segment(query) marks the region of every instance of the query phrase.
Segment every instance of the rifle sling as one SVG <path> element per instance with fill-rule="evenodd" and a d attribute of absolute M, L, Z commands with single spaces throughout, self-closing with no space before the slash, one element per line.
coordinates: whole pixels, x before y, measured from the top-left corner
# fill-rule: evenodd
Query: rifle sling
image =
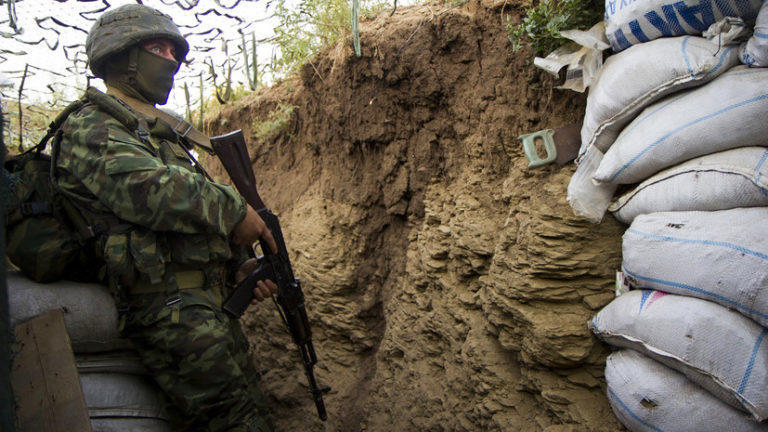
<path fill-rule="evenodd" d="M 189 142 L 203 149 L 210 154 L 214 154 L 211 144 L 210 138 L 195 128 L 188 122 L 183 119 L 176 117 L 157 108 L 152 105 L 134 98 L 117 89 L 112 87 L 107 87 L 107 93 L 115 96 L 124 102 L 135 111 L 149 118 L 158 118 L 166 122 L 180 137 L 185 139 Z"/>

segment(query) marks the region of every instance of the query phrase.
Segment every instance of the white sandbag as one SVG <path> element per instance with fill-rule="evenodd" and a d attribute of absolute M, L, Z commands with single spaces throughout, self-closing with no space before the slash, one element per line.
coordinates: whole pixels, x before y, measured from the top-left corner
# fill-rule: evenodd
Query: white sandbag
<path fill-rule="evenodd" d="M 761 8 L 757 17 L 753 35 L 742 47 L 740 51 L 740 58 L 743 63 L 751 67 L 768 67 L 768 0 L 764 0 Z"/>
<path fill-rule="evenodd" d="M 700 432 L 749 432 L 768 431 L 768 424 L 756 422 L 745 413 L 734 409 L 720 401 L 704 389 L 690 381 L 683 375 L 633 350 L 621 350 L 611 354 L 606 360 L 605 374 L 609 402 L 614 412 L 623 425 L 633 432 L 683 431 Z"/>
<path fill-rule="evenodd" d="M 669 37 L 687 35 L 701 35 L 709 26 L 725 17 L 739 17 L 749 24 L 753 23 L 763 0 L 637 0 L 633 1 L 623 0 L 605 0 L 605 15 L 606 35 L 614 52 L 619 52 L 633 45 L 654 40 L 661 37 Z"/>
<path fill-rule="evenodd" d="M 630 285 L 636 287 L 661 290 L 675 294 L 700 298 L 718 303 L 726 307 L 731 308 L 756 321 L 764 327 L 768 327 L 768 207 L 755 207 L 712 212 L 673 212 L 655 213 L 637 217 L 623 236 L 623 272 Z"/>
<path fill-rule="evenodd" d="M 715 303 L 695 298 L 680 296 L 652 290 L 633 290 L 616 298 L 595 316 L 589 324 L 592 331 L 608 344 L 636 350 L 682 373 L 725 403 L 749 413 L 758 421 L 768 418 L 768 342 L 763 343 L 768 330 L 740 314 Z"/>
<path fill-rule="evenodd" d="M 76 366 L 79 374 L 98 373 L 115 373 L 135 375 L 149 375 L 149 373 L 143 364 L 137 351 L 133 350 L 118 350 L 98 353 L 83 353 L 75 354 Z"/>
<path fill-rule="evenodd" d="M 746 147 L 700 157 L 663 171 L 646 180 L 631 191 L 623 195 L 608 208 L 620 222 L 630 224 L 637 215 L 668 211 L 711 211 L 745 207 L 768 206 L 768 150 L 764 147 Z"/>
<path fill-rule="evenodd" d="M 614 142 L 625 125 L 634 119 L 639 111 L 663 97 L 679 90 L 701 85 L 715 78 L 738 63 L 738 45 L 720 46 L 717 40 L 711 41 L 701 37 L 683 36 L 672 38 L 664 38 L 632 47 L 607 59 L 596 81 L 592 85 L 587 101 L 586 111 L 581 132 L 582 146 L 580 154 L 584 153 L 589 146 L 596 145 L 604 154 Z"/>
<path fill-rule="evenodd" d="M 165 420 L 153 418 L 129 417 L 107 417 L 103 418 L 90 418 L 92 432 L 169 432 L 172 430 L 170 424 Z"/>
<path fill-rule="evenodd" d="M 163 408 L 163 400 L 159 389 L 153 381 L 147 377 L 117 373 L 86 373 L 80 372 L 80 381 L 92 426 L 94 432 L 169 432 L 171 429 Z"/>
<path fill-rule="evenodd" d="M 17 272 L 10 272 L 7 276 L 11 322 L 12 326 L 53 309 L 59 309 L 63 311 L 66 328 L 75 352 L 91 352 L 129 345 L 125 340 L 119 339 L 118 326 L 118 315 L 114 301 L 107 288 L 100 285 L 63 281 L 47 284 L 36 283 Z"/>
<path fill-rule="evenodd" d="M 646 108 L 641 115 L 628 125 L 605 154 L 593 178 L 599 182 L 629 184 L 641 182 L 660 170 L 699 156 L 739 147 L 768 145 L 768 110 L 768 69 L 750 69 L 744 66 L 737 66 L 704 86 L 672 95 Z"/>
<path fill-rule="evenodd" d="M 567 190 L 567 201 L 571 206 L 575 214 L 593 223 L 599 223 L 610 205 L 617 186 L 612 184 L 597 184 L 592 178 L 604 154 L 595 146 L 591 146 L 586 152 L 579 162 L 578 167 L 570 181 Z"/>

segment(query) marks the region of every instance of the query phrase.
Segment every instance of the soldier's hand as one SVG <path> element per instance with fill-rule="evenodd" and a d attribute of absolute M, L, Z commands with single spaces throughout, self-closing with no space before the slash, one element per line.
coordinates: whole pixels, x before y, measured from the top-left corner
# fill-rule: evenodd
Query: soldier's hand
<path fill-rule="evenodd" d="M 254 305 L 268 298 L 272 295 L 277 293 L 277 285 L 273 281 L 269 280 L 259 281 L 253 291 L 254 295 L 254 300 L 253 298 L 250 303 Z"/>
<path fill-rule="evenodd" d="M 247 205 L 247 212 L 245 218 L 237 224 L 232 232 L 232 242 L 238 245 L 250 246 L 260 239 L 264 241 L 273 253 L 277 253 L 277 247 L 274 239 L 266 224 L 257 212 L 249 205 Z"/>
<path fill-rule="evenodd" d="M 259 281 L 253 291 L 254 297 L 250 304 L 255 304 L 277 293 L 277 286 L 272 280 L 268 280 L 264 281 Z M 244 262 L 240 267 L 235 275 L 235 279 L 238 284 L 242 282 L 246 277 L 258 267 L 258 262 L 256 258 L 251 258 Z"/>

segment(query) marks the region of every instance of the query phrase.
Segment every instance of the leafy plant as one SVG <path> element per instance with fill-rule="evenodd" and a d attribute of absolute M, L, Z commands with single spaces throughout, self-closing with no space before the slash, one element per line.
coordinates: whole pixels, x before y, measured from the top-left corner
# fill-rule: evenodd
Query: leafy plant
<path fill-rule="evenodd" d="M 255 119 L 252 125 L 254 138 L 261 142 L 265 142 L 275 139 L 281 134 L 287 131 L 290 124 L 291 117 L 293 112 L 297 107 L 289 104 L 279 104 L 276 109 L 270 112 L 266 120 Z"/>
<path fill-rule="evenodd" d="M 507 27 L 509 34 L 509 39 L 515 52 L 521 49 L 527 39 L 537 55 L 541 55 L 552 51 L 561 45 L 566 39 L 560 35 L 560 31 L 574 29 L 587 29 L 602 19 L 604 13 L 600 3 L 597 3 L 593 0 L 541 0 L 536 4 L 530 4 L 525 16 L 520 24 L 512 24 L 507 16 Z"/>
<path fill-rule="evenodd" d="M 349 0 L 301 0 L 298 5 L 288 0 L 278 0 L 276 4 L 274 15 L 279 19 L 280 23 L 274 30 L 275 34 L 273 41 L 279 48 L 280 54 L 272 58 L 272 69 L 278 75 L 289 73 L 302 64 L 314 53 L 334 43 L 338 40 L 350 34 L 352 13 Z M 360 15 L 369 16 L 390 6 L 387 0 L 361 0 L 360 9 Z"/>

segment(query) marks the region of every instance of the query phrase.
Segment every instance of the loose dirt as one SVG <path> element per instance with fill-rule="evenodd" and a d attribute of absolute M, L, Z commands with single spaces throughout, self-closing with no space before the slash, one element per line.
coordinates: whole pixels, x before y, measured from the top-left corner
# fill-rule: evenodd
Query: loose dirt
<path fill-rule="evenodd" d="M 362 57 L 355 57 L 350 38 L 313 58 L 294 78 L 234 103 L 206 125 L 211 135 L 241 127 L 252 138 L 254 121 L 263 121 L 282 104 L 295 106 L 286 127 L 265 143 L 251 138 L 249 146 L 263 199 L 280 218 L 297 275 L 303 280 L 319 361 L 316 371 L 319 381 L 334 388 L 325 398 L 330 419 L 323 424 L 317 419 L 297 353 L 273 308 L 265 304 L 250 310 L 243 323 L 255 347 L 254 361 L 264 370 L 263 389 L 273 403 L 278 430 L 327 431 L 621 431 L 606 400 L 603 370 L 607 348 L 590 335 L 585 323 L 612 298 L 614 273 L 620 264 L 621 226 L 611 218 L 596 226 L 576 218 L 564 198 L 574 165 L 529 170 L 517 135 L 576 122 L 584 115 L 584 96 L 555 89 L 552 79 L 533 68 L 531 51 L 512 52 L 505 28 L 506 14 L 518 21 L 523 7 L 518 3 L 473 2 L 459 6 L 433 4 L 407 8 L 361 23 Z M 223 178 L 221 168 L 207 160 L 215 174 Z"/>

